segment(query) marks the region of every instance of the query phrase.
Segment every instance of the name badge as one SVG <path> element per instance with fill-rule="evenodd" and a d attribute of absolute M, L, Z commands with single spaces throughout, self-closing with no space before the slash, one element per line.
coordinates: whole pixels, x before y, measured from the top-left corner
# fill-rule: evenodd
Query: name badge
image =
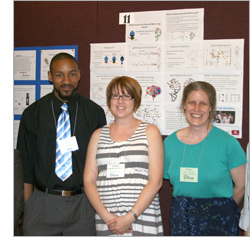
<path fill-rule="evenodd" d="M 107 173 L 106 177 L 109 178 L 117 178 L 124 177 L 125 175 L 125 164 L 113 164 L 111 165 L 107 165 Z"/>
<path fill-rule="evenodd" d="M 190 182 L 197 183 L 198 181 L 198 168 L 194 168 L 180 167 L 180 182 Z"/>
<path fill-rule="evenodd" d="M 79 149 L 76 138 L 74 135 L 73 137 L 71 137 L 64 139 L 58 141 L 58 143 L 61 153 L 63 153 L 63 154 L 67 152 L 74 151 Z"/>

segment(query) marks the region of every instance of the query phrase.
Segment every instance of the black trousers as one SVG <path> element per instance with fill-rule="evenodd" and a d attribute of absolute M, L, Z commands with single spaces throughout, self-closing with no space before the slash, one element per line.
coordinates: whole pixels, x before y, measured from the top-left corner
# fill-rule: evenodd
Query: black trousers
<path fill-rule="evenodd" d="M 68 197 L 64 197 L 59 195 L 49 194 L 42 192 L 38 190 L 35 190 L 26 202 L 24 208 L 24 212 L 23 231 L 25 236 L 55 236 L 59 235 L 70 236 L 92 236 L 96 235 L 95 224 L 95 213 L 93 208 L 90 204 L 85 194 L 85 193 L 73 196 Z"/>

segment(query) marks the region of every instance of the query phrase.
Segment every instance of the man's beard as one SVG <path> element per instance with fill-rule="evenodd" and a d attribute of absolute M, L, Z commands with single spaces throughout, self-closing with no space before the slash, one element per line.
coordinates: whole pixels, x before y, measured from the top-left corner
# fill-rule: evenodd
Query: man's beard
<path fill-rule="evenodd" d="M 71 93 L 69 93 L 65 95 L 61 93 L 60 88 L 59 90 L 56 88 L 53 89 L 58 93 L 58 94 L 61 99 L 61 100 L 65 101 L 69 101 L 75 94 L 77 90 L 77 88 L 74 88 Z M 72 87 L 73 89 L 73 86 Z"/>

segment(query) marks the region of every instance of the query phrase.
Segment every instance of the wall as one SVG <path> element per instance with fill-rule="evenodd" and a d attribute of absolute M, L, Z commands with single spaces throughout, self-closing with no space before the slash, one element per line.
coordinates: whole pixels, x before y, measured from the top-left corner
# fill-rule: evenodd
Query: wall
<path fill-rule="evenodd" d="M 101 1 L 97 2 L 91 1 L 23 1 L 14 1 L 14 47 L 44 46 L 63 45 L 78 45 L 78 58 L 82 78 L 77 91 L 89 98 L 90 80 L 90 72 L 89 68 L 90 56 L 90 43 L 100 43 L 125 42 L 125 26 L 119 24 L 119 12 L 125 12 L 163 10 L 196 8 L 204 8 L 204 39 L 234 39 L 245 38 L 244 64 L 243 131 L 243 137 L 239 141 L 245 151 L 249 138 L 249 3 L 245 1 L 185 1 Z M 172 190 L 168 180 L 164 180 L 163 188 L 160 192 L 161 204 L 164 226 L 165 235 L 169 235 L 168 220 Z"/>

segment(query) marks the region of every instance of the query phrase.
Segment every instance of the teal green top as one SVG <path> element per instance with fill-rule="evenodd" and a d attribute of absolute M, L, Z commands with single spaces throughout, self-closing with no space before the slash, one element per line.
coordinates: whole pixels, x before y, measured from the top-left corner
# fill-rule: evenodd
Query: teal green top
<path fill-rule="evenodd" d="M 164 140 L 165 155 L 164 176 L 165 179 L 169 179 L 173 187 L 173 196 L 183 196 L 197 198 L 229 197 L 233 197 L 233 188 L 232 179 L 230 174 L 230 170 L 246 163 L 246 155 L 239 142 L 235 138 L 219 128 L 213 126 L 208 135 L 203 154 L 202 151 L 206 138 L 199 143 L 192 145 L 186 145 L 185 155 L 182 167 L 188 167 L 197 168 L 199 159 L 202 152 L 202 154 L 198 170 L 198 183 L 194 183 L 180 182 L 180 169 L 183 158 L 185 143 L 181 142 L 177 137 L 177 131 L 173 133 Z"/>

